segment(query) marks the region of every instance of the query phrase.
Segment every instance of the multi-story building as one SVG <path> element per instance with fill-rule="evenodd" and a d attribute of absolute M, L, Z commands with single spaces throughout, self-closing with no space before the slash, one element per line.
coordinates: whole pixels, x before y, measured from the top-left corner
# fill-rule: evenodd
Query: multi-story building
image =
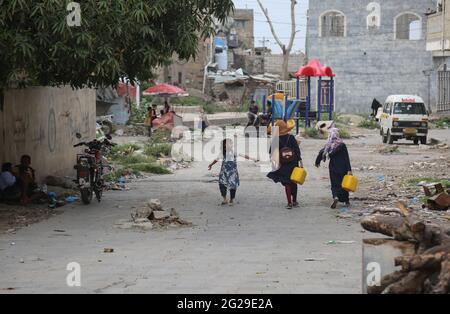
<path fill-rule="evenodd" d="M 436 0 L 324 0 L 319 1 L 310 1 L 308 17 L 307 38 L 307 53 L 308 59 L 317 58 L 324 64 L 331 66 L 336 74 L 335 83 L 335 103 L 337 112 L 358 113 L 369 112 L 372 101 L 375 97 L 382 103 L 389 94 L 416 94 L 430 100 L 429 93 L 427 71 L 433 68 L 433 60 L 431 52 L 426 51 L 426 13 L 431 9 L 436 7 Z M 313 90 L 313 101 L 318 90 L 317 86 Z"/>
<path fill-rule="evenodd" d="M 429 80 L 431 98 L 434 104 L 433 109 L 438 112 L 445 111 L 450 111 L 450 72 L 448 68 L 450 60 L 450 0 L 440 0 L 435 10 L 434 10 L 428 15 L 427 34 L 427 51 L 431 51 L 433 58 L 433 67 L 427 73 Z"/>

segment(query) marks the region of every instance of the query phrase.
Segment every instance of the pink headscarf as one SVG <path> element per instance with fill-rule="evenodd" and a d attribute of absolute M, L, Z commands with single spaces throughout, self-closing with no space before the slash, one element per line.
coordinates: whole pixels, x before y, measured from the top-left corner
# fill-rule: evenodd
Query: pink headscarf
<path fill-rule="evenodd" d="M 340 138 L 339 129 L 337 129 L 333 123 L 328 129 L 329 137 L 328 135 L 328 140 L 325 146 L 324 150 L 324 154 L 327 155 L 331 153 L 340 145 L 344 143 L 342 139 Z"/>

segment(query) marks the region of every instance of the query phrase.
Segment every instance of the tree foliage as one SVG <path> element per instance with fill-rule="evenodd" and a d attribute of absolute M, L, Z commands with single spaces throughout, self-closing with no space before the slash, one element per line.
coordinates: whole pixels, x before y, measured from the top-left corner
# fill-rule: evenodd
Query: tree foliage
<path fill-rule="evenodd" d="M 214 18 L 223 22 L 233 9 L 232 0 L 89 0 L 79 1 L 81 10 L 81 26 L 70 27 L 66 19 L 69 13 L 67 9 L 68 0 L 10 0 L 4 1 L 0 0 L 0 87 L 37 85 L 48 86 L 70 85 L 75 88 L 115 85 L 123 77 L 144 80 L 150 78 L 152 69 L 167 62 L 175 52 L 180 58 L 185 59 L 196 56 L 198 38 L 212 35 Z"/>

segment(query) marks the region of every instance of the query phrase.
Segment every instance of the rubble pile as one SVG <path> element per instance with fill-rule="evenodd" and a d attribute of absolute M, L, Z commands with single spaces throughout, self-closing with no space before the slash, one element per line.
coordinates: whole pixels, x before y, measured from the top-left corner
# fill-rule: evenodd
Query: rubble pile
<path fill-rule="evenodd" d="M 391 237 L 398 241 L 405 241 L 415 243 L 415 255 L 401 256 L 395 258 L 395 266 L 401 267 L 401 269 L 391 274 L 384 276 L 381 280 L 381 285 L 368 288 L 368 294 L 394 294 L 417 293 L 444 294 L 450 293 L 450 230 L 434 224 L 427 223 L 410 208 L 401 202 L 397 204 L 397 209 L 389 210 L 377 210 L 374 214 L 362 219 L 361 224 L 364 229 L 371 232 L 378 233 Z"/>
<path fill-rule="evenodd" d="M 358 193 L 352 198 L 354 202 L 354 207 L 358 209 L 357 211 L 350 211 L 346 214 L 355 214 L 358 216 L 366 216 L 371 214 L 375 208 L 392 209 L 399 200 L 408 204 L 417 211 L 417 214 L 427 221 L 432 221 L 437 223 L 448 222 L 448 218 L 449 214 L 445 211 L 449 209 L 447 205 L 450 200 L 447 197 L 449 191 L 444 191 L 446 185 L 450 180 L 448 170 L 450 166 L 450 158 L 447 156 L 437 156 L 434 158 L 425 158 L 426 161 L 415 161 L 403 166 L 401 170 L 391 169 L 387 170 L 387 165 L 379 163 L 354 168 L 361 176 L 364 183 Z M 441 183 L 442 187 L 439 193 L 424 193 L 424 188 L 432 189 L 437 183 Z M 441 206 L 433 206 L 433 201 L 437 201 Z"/>
<path fill-rule="evenodd" d="M 177 211 L 173 208 L 168 211 L 163 209 L 161 202 L 157 199 L 150 199 L 144 206 L 137 209 L 136 212 L 131 214 L 131 220 L 121 220 L 115 223 L 115 226 L 121 229 L 136 229 L 144 231 L 167 228 L 188 227 L 193 224 L 182 219 L 181 219 Z"/>
<path fill-rule="evenodd" d="M 445 190 L 442 183 L 432 183 L 427 185 L 423 185 L 424 192 L 427 198 L 426 203 L 421 207 L 428 208 L 432 210 L 445 211 L 450 208 L 450 189 Z M 431 190 L 432 186 L 435 190 L 433 193 Z"/>

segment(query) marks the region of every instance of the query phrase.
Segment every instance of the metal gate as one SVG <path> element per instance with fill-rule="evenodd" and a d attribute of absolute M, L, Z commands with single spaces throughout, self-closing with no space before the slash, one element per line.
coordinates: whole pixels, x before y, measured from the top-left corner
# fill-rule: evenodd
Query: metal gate
<path fill-rule="evenodd" d="M 450 71 L 438 71 L 438 93 L 437 110 L 438 112 L 443 111 L 449 111 L 450 109 Z"/>

